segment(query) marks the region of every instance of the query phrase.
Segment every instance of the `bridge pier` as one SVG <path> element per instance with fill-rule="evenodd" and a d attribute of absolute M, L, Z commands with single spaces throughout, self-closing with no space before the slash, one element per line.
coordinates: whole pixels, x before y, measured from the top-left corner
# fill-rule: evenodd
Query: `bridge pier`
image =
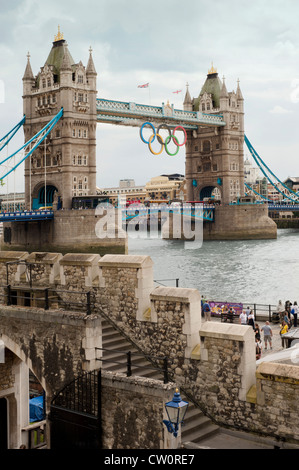
<path fill-rule="evenodd" d="M 273 239 L 277 238 L 277 226 L 268 215 L 268 210 L 267 205 L 250 204 L 236 205 L 230 205 L 216 206 L 214 222 L 204 224 L 204 233 L 203 235 L 205 240 L 222 240 L 269 239 Z"/>
<path fill-rule="evenodd" d="M 208 221 L 203 219 L 201 228 L 194 229 L 194 222 L 190 225 L 184 216 L 180 214 L 169 214 L 169 218 L 162 228 L 162 235 L 164 239 L 170 239 L 192 240 L 190 236 L 190 230 L 194 231 L 196 239 L 209 240 L 236 240 L 259 239 L 273 239 L 277 238 L 277 226 L 273 220 L 268 216 L 268 210 L 267 205 L 249 204 L 227 204 L 225 205 L 215 206 L 214 221 Z"/>
<path fill-rule="evenodd" d="M 97 214 L 94 210 L 88 209 L 86 210 L 54 210 L 54 219 L 50 220 L 4 222 L 4 235 L 1 241 L 1 249 L 4 250 L 28 251 L 32 252 L 37 251 L 48 251 L 64 253 L 76 252 L 85 253 L 97 253 L 103 255 L 108 253 L 121 254 L 127 254 L 128 244 L 126 233 L 121 230 L 118 226 L 117 216 L 117 210 L 115 216 L 116 220 L 111 235 L 107 231 L 103 233 L 102 238 L 99 238 L 96 231 L 98 223 L 101 223 L 101 219 L 105 220 L 105 213 L 101 214 Z"/>

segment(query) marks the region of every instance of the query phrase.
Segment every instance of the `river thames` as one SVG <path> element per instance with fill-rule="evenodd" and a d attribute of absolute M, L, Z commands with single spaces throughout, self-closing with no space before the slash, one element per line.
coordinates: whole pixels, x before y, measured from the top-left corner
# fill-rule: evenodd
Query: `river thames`
<path fill-rule="evenodd" d="M 161 281 L 163 285 L 172 286 L 176 285 L 174 279 L 179 278 L 179 287 L 197 288 L 199 292 L 210 300 L 234 302 L 267 304 L 276 305 L 280 299 L 284 302 L 289 299 L 293 304 L 295 300 L 299 301 L 299 230 L 286 229 L 278 231 L 277 239 L 271 240 L 206 241 L 203 242 L 201 248 L 191 249 L 185 249 L 185 242 L 156 239 L 128 239 L 129 254 L 140 254 L 150 256 L 154 263 L 154 280 L 170 279 L 173 281 Z"/>

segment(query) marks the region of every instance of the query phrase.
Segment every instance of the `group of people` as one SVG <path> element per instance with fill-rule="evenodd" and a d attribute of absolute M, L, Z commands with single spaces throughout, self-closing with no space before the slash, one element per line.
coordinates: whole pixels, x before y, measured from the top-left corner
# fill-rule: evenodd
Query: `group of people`
<path fill-rule="evenodd" d="M 292 326 L 297 327 L 297 322 L 299 310 L 299 308 L 296 301 L 295 300 L 293 305 L 289 300 L 286 301 L 284 307 L 281 300 L 280 299 L 277 307 L 277 311 L 279 314 L 281 325 L 284 321 L 284 326 L 286 325 L 289 330 Z"/>
<path fill-rule="evenodd" d="M 244 325 L 248 325 L 252 326 L 253 329 L 255 329 L 255 323 L 254 314 L 252 310 L 248 307 L 247 308 L 244 312 L 243 310 L 239 316 L 239 320 L 240 324 Z"/>
<path fill-rule="evenodd" d="M 272 339 L 273 333 L 269 321 L 266 321 L 264 325 L 261 329 L 255 320 L 253 311 L 248 306 L 239 316 L 239 321 L 241 325 L 247 325 L 252 326 L 255 334 L 256 352 L 256 359 L 260 359 L 262 352 L 262 346 L 261 333 L 264 332 L 264 340 L 265 350 L 270 349 L 272 349 Z M 297 327 L 297 319 L 299 311 L 299 308 L 295 300 L 293 305 L 290 301 L 286 301 L 284 306 L 280 300 L 277 307 L 277 312 L 279 313 L 280 321 L 280 335 L 281 337 L 289 331 L 292 326 Z M 207 321 L 211 320 L 211 308 L 207 300 L 202 297 L 201 308 L 202 306 L 202 316 Z M 226 315 L 226 320 L 230 320 L 233 321 L 233 317 L 235 313 L 234 309 L 230 306 L 229 310 L 227 305 L 225 311 Z M 284 346 L 284 342 L 282 337 L 282 346 Z"/>
<path fill-rule="evenodd" d="M 252 326 L 255 334 L 256 355 L 256 359 L 260 359 L 262 352 L 262 348 L 261 331 L 265 332 L 264 333 L 265 349 L 267 349 L 268 342 L 271 349 L 272 349 L 272 331 L 268 321 L 260 330 L 259 324 L 255 320 L 253 311 L 248 307 L 248 308 L 240 313 L 239 320 L 240 324 L 243 325 Z"/>

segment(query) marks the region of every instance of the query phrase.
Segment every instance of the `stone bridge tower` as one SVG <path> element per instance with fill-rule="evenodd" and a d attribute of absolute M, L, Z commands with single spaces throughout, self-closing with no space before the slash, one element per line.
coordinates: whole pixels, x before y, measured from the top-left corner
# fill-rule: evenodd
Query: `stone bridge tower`
<path fill-rule="evenodd" d="M 91 49 L 87 66 L 83 66 L 82 62 L 75 63 L 68 49 L 68 45 L 59 30 L 53 42 L 52 48 L 44 65 L 36 76 L 33 75 L 28 53 L 28 60 L 23 79 L 23 107 L 26 120 L 24 127 L 25 138 L 26 142 L 48 123 L 59 111 L 63 106 L 63 115 L 46 139 L 25 162 L 25 196 L 27 209 L 36 209 L 43 206 L 52 206 L 54 200 L 58 200 L 58 207 L 71 208 L 72 196 L 80 196 L 96 194 L 96 128 L 97 124 L 96 105 L 96 81 L 97 75 L 94 64 Z"/>
<path fill-rule="evenodd" d="M 197 131 L 189 134 L 186 149 L 186 168 L 187 200 L 201 200 L 205 197 L 210 197 L 212 194 L 221 198 L 222 203 L 228 203 L 244 195 L 244 158 L 243 154 L 244 132 L 244 102 L 238 81 L 237 91 L 227 92 L 224 77 L 222 83 L 218 76 L 217 70 L 212 66 L 208 73 L 207 78 L 198 97 L 192 100 L 187 87 L 184 105 L 184 110 L 195 111 L 211 114 L 222 114 L 226 125 L 222 127 L 202 127 Z"/>

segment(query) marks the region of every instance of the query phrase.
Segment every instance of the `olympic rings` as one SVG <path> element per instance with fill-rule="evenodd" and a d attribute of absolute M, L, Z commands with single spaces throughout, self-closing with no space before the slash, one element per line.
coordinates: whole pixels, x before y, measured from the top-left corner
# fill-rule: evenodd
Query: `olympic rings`
<path fill-rule="evenodd" d="M 150 125 L 152 128 L 154 133 L 154 137 L 156 137 L 156 132 L 154 127 L 152 123 L 148 122 L 146 122 L 141 126 L 140 131 L 140 136 L 143 142 L 147 144 L 149 144 L 149 141 L 147 141 L 143 138 L 143 134 L 142 133 L 143 129 L 145 126 L 146 125 Z"/>
<path fill-rule="evenodd" d="M 187 132 L 182 126 L 178 126 L 174 128 L 173 133 L 170 127 L 166 124 L 162 124 L 158 126 L 157 131 L 151 122 L 146 122 L 142 124 L 140 131 L 140 137 L 143 142 L 148 145 L 149 149 L 153 155 L 160 155 L 165 147 L 165 150 L 168 155 L 173 156 L 177 155 L 179 148 L 185 145 L 187 140 Z M 153 132 L 148 141 L 143 137 L 143 130 L 146 125 L 148 125 L 152 128 Z M 178 139 L 175 135 L 175 132 L 180 129 L 184 132 L 184 141 L 180 144 Z M 158 141 L 162 148 L 157 152 L 153 151 L 152 144 L 156 138 L 156 136 Z M 160 134 L 160 130 L 164 127 L 167 130 L 169 135 L 166 138 L 164 143 L 164 141 Z M 171 153 L 168 148 L 168 146 L 172 139 L 177 148 L 175 152 Z"/>
<path fill-rule="evenodd" d="M 163 141 L 162 137 L 158 134 L 152 134 L 150 138 L 149 139 L 148 145 L 150 150 L 152 154 L 157 155 L 158 155 L 162 153 L 164 144 Z M 155 139 L 155 136 L 157 136 L 160 144 L 161 144 L 161 150 L 158 152 L 157 153 L 153 151 L 151 144 Z"/>

